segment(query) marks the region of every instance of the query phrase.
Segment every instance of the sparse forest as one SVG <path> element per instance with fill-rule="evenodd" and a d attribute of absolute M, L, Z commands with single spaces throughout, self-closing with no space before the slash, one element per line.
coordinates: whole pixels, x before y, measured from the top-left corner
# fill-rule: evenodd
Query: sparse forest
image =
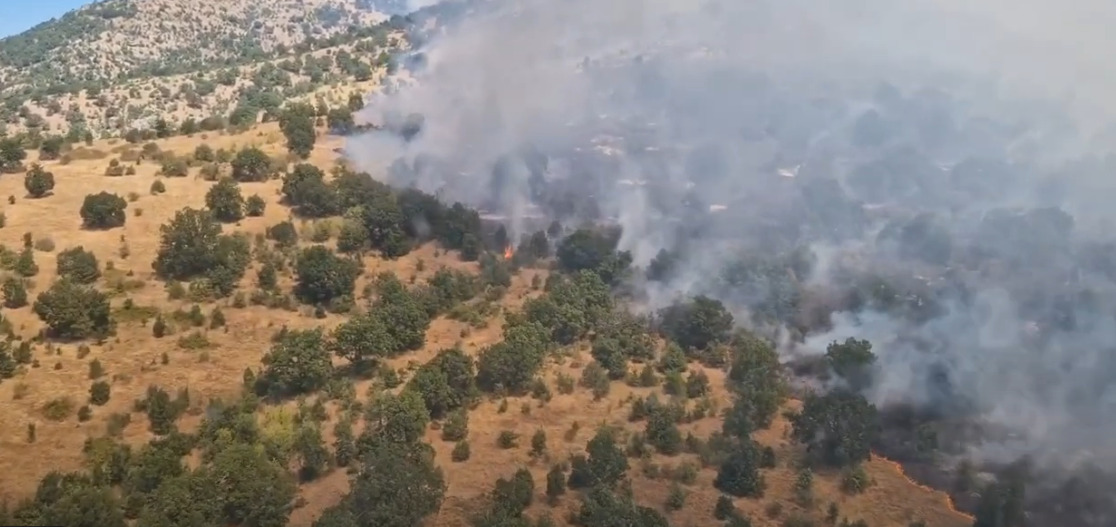
<path fill-rule="evenodd" d="M 407 87 L 395 74 L 423 72 L 427 40 L 467 16 L 463 5 L 434 5 L 406 15 L 403 2 L 359 0 L 231 1 L 105 0 L 0 41 L 0 267 L 0 474 L 0 524 L 109 526 L 518 527 L 658 527 L 700 525 L 791 527 L 1032 527 L 1069 521 L 1088 527 L 1110 512 L 1104 469 L 1049 476 L 1027 457 L 996 464 L 970 455 L 967 446 L 1012 435 L 980 421 L 982 398 L 953 344 L 971 345 L 1003 370 L 1004 347 L 963 316 L 1025 320 L 1023 338 L 1004 344 L 1044 368 L 1047 354 L 1096 341 L 1114 277 L 1112 244 L 1082 234 L 1081 198 L 1023 161 L 975 155 L 1022 142 L 1028 123 L 974 116 L 945 95 L 879 84 L 848 98 L 787 96 L 759 77 L 698 69 L 694 78 L 747 100 L 716 117 L 642 58 L 586 84 L 606 83 L 606 109 L 623 94 L 669 123 L 661 130 L 603 112 L 592 126 L 567 121 L 585 108 L 563 109 L 559 128 L 542 109 L 509 147 L 483 112 L 466 117 L 419 97 L 419 112 L 396 112 L 390 96 Z M 1016 172 L 1039 179 L 1050 203 L 1023 209 L 982 206 Z M 1081 423 L 1108 384 L 1101 358 L 1080 386 L 1041 395 L 1080 403 L 1066 423 Z M 1058 169 L 1102 173 L 1110 161 L 1089 158 Z M 578 57 L 583 72 L 606 72 L 599 58 Z M 526 102 L 486 99 L 495 115 Z M 366 133 L 377 139 L 375 161 L 363 160 Z M 740 164 L 744 155 L 764 158 L 761 167 Z M 1066 358 L 1056 367 L 1091 369 Z M 613 149 L 617 129 L 629 143 Z"/>

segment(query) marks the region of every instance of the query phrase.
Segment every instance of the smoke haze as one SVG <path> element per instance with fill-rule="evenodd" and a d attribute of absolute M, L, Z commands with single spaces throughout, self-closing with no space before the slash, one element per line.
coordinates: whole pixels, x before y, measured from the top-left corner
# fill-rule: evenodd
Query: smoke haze
<path fill-rule="evenodd" d="M 637 305 L 653 310 L 684 295 L 711 294 L 730 306 L 741 323 L 780 331 L 787 359 L 821 355 L 829 342 L 851 336 L 872 340 L 879 370 L 868 394 L 878 405 L 915 404 L 975 417 L 1007 434 L 966 444 L 969 454 L 998 462 L 1026 454 L 1045 464 L 1066 467 L 1082 459 L 1116 469 L 1116 378 L 1116 245 L 1112 232 L 1116 133 L 1107 116 L 1116 108 L 1116 74 L 1106 61 L 1116 5 L 1096 0 L 1051 4 L 1036 0 L 786 1 L 580 0 L 494 0 L 464 4 L 450 2 L 414 15 L 420 44 L 406 63 L 413 65 L 373 96 L 361 117 L 395 132 L 378 131 L 349 140 L 348 155 L 374 176 L 508 216 L 513 237 L 531 234 L 534 214 L 574 228 L 586 221 L 619 223 L 624 229 L 620 244 L 643 267 L 662 253 L 677 259 L 664 280 L 631 279 Z"/>

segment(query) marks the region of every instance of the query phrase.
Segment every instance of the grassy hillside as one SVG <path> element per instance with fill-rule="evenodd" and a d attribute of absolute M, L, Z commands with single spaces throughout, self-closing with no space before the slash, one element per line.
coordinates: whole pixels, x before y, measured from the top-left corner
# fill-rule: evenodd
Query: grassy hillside
<path fill-rule="evenodd" d="M 352 0 L 108 1 L 89 6 L 0 43 L 4 133 L 0 134 L 0 282 L 0 420 L 0 524 L 345 526 L 470 525 L 606 525 L 606 518 L 627 518 L 637 525 L 823 526 L 835 525 L 963 527 L 972 523 L 943 494 L 911 482 L 897 465 L 867 453 L 865 437 L 843 436 L 859 453 L 849 462 L 819 464 L 796 432 L 804 403 L 787 387 L 770 344 L 732 328 L 718 303 L 696 318 L 724 323 L 714 338 L 691 342 L 683 330 L 654 327 L 610 294 L 604 264 L 579 272 L 555 250 L 599 235 L 588 231 L 540 232 L 515 247 L 471 210 L 413 191 L 389 188 L 351 170 L 339 155 L 354 110 L 388 72 L 388 52 L 406 45 L 397 26 L 374 25 L 399 4 Z M 618 264 L 612 253 L 584 256 Z M 740 469 L 734 483 L 724 481 L 732 466 Z"/>
<path fill-rule="evenodd" d="M 3 311 L 15 337 L 10 350 L 27 341 L 32 351 L 12 377 L 0 383 L 0 414 L 5 416 L 0 462 L 6 477 L 0 490 L 12 504 L 31 494 L 47 472 L 89 469 L 90 455 L 82 446 L 103 436 L 137 448 L 157 436 L 137 400 L 144 400 L 151 385 L 173 394 L 189 390 L 189 400 L 176 425 L 182 433 L 199 433 L 211 400 L 239 398 L 244 370 L 258 371 L 278 329 L 334 328 L 353 315 L 322 312 L 292 299 L 296 247 L 336 243 L 339 218 L 295 220 L 300 240 L 297 246 L 280 249 L 263 237 L 268 228 L 293 216 L 290 208 L 280 202 L 283 179 L 241 184 L 244 196 L 258 195 L 267 203 L 263 215 L 224 225 L 224 231 L 255 237 L 256 257 L 239 282 L 238 293 L 226 298 L 193 297 L 157 277 L 151 266 L 159 251 L 160 229 L 183 207 L 203 207 L 212 182 L 200 175 L 204 165 L 196 163 L 186 177 L 160 177 L 162 165 L 151 157 L 192 157 L 200 144 L 229 152 L 255 145 L 277 158 L 284 157 L 283 136 L 275 124 L 265 124 L 239 134 L 202 134 L 158 140 L 143 148 L 114 139 L 74 149 L 71 163 L 44 162 L 56 182 L 51 194 L 35 200 L 26 194 L 22 172 L 0 178 L 0 195 L 11 196 L 0 241 L 16 254 L 28 232 L 38 273 L 26 279 L 31 302 L 57 279 L 58 253 L 77 245 L 94 252 L 103 272 L 94 286 L 110 295 L 115 332 L 103 340 L 70 341 L 43 337 L 44 324 L 29 305 Z M 601 424 L 617 427 L 627 437 L 644 431 L 646 423 L 630 419 L 634 402 L 651 394 L 690 409 L 679 430 L 701 441 L 722 427 L 720 413 L 733 404 L 723 369 L 691 361 L 686 377 L 702 372 L 709 380 L 707 394 L 691 400 L 665 395 L 660 373 L 657 387 L 644 387 L 634 378 L 641 366 L 632 364 L 632 378 L 587 386 L 585 370 L 593 361 L 587 341 L 555 347 L 530 395 L 482 395 L 468 413 L 469 460 L 453 461 L 454 442 L 444 441 L 438 426 L 428 426 L 422 438 L 432 445 L 447 484 L 444 504 L 431 520 L 433 525 L 465 525 L 495 481 L 524 466 L 534 475 L 536 496 L 527 516 L 549 515 L 560 524 L 580 506 L 572 495 L 548 505 L 544 494 L 547 469 L 579 453 Z M 763 470 L 767 488 L 762 498 L 736 498 L 734 504 L 758 525 L 781 525 L 811 517 L 821 522 L 834 502 L 843 518 L 865 520 L 870 526 L 902 525 L 919 520 L 935 526 L 963 526 L 967 518 L 951 511 L 942 495 L 911 484 L 892 464 L 878 458 L 862 465 L 871 483 L 862 494 L 841 491 L 842 471 L 817 472 L 807 502 L 794 491 L 803 450 L 789 439 L 790 423 L 779 415 L 771 426 L 754 434 L 760 444 L 774 448 L 776 467 Z M 346 376 L 346 360 L 334 357 L 339 382 L 352 386 L 351 396 L 321 393 L 271 400 L 256 411 L 261 428 L 279 436 L 294 432 L 294 416 L 321 401 L 327 414 L 319 426 L 332 455 L 335 423 L 361 405 L 368 406 L 378 390 L 407 381 L 440 350 L 457 346 L 472 358 L 501 339 L 505 318 L 520 311 L 526 299 L 539 297 L 551 266 L 545 259 L 515 271 L 507 287 L 490 285 L 488 292 L 432 320 L 420 348 L 384 360 L 397 379 L 386 385 L 383 376 Z M 662 510 L 676 525 L 709 525 L 719 492 L 712 486 L 718 467 L 699 450 L 667 456 L 650 449 L 629 459 L 635 501 Z M 383 270 L 410 284 L 421 285 L 443 267 L 477 275 L 482 269 L 432 241 L 395 260 L 368 251 L 359 260 L 364 271 L 353 289 L 361 292 Z M 322 475 L 299 485 L 291 525 L 309 525 L 348 490 L 350 476 L 344 468 L 328 468 Z M 86 196 L 105 190 L 128 199 L 124 226 L 106 230 L 83 229 L 79 211 Z M 277 301 L 258 284 L 257 273 L 275 249 L 289 262 L 279 274 Z M 79 417 L 91 391 L 90 366 L 95 360 L 104 371 L 97 379 L 111 384 L 111 400 Z M 342 139 L 321 136 L 307 161 L 326 170 L 338 162 L 333 151 Z M 135 174 L 118 177 L 104 176 L 113 159 L 124 159 Z M 532 455 L 532 439 L 539 429 L 545 433 L 545 453 Z M 153 336 L 153 321 L 161 317 L 173 328 L 160 338 Z M 189 314 L 195 305 L 206 320 L 194 327 Z M 515 446 L 499 443 L 503 433 L 516 433 Z M 210 319 L 219 308 L 225 324 L 214 327 Z M 166 193 L 151 194 L 154 182 L 163 182 Z M 367 310 L 359 295 L 353 313 Z M 185 460 L 194 467 L 200 448 Z M 8 278 L 20 277 L 11 261 Z M 357 434 L 361 429 L 361 412 L 356 411 Z M 294 455 L 287 459 L 293 471 L 298 465 Z M 135 162 L 143 150 L 152 156 Z M 221 174 L 232 168 L 218 163 Z"/>
<path fill-rule="evenodd" d="M 363 0 L 295 0 L 211 2 L 200 1 L 172 2 L 160 0 L 107 1 L 90 5 L 0 42 L 0 125 L 10 133 L 28 132 L 31 136 L 90 132 L 96 137 L 121 136 L 129 129 L 150 127 L 149 121 L 161 116 L 179 126 L 184 120 L 228 116 L 238 104 L 252 103 L 258 106 L 293 98 L 331 101 L 344 99 L 353 88 L 366 91 L 378 82 L 375 71 L 387 65 L 389 50 L 400 45 L 399 35 L 383 23 L 387 17 Z"/>

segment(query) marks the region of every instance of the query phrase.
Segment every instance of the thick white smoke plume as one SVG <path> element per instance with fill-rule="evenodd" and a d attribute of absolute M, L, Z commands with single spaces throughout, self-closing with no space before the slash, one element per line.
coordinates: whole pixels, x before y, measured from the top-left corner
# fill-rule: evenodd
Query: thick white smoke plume
<path fill-rule="evenodd" d="M 1059 464 L 1088 452 L 1094 461 L 1116 467 L 1116 413 L 1116 250 L 1113 244 L 1113 131 L 1107 116 L 1116 106 L 1116 72 L 1106 62 L 1116 4 L 1093 0 L 1068 3 L 992 0 L 762 0 L 495 0 L 445 4 L 415 16 L 417 48 L 381 93 L 373 94 L 361 117 L 387 129 L 351 139 L 347 153 L 372 175 L 506 215 L 516 238 L 537 229 L 531 218 L 559 219 L 569 229 L 589 220 L 621 224 L 621 245 L 643 267 L 663 251 L 677 259 L 668 278 L 639 284 L 643 302 L 658 307 L 683 294 L 708 294 L 722 299 L 751 324 L 782 327 L 799 338 L 787 356 L 820 354 L 831 340 L 853 336 L 872 340 L 880 363 L 871 395 L 878 404 L 913 403 L 958 408 L 1014 435 L 978 448 L 983 455 L 1030 455 Z"/>

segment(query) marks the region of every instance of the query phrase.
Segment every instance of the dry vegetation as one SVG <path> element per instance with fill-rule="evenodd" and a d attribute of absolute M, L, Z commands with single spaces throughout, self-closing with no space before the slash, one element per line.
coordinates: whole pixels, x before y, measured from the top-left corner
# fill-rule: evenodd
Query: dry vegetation
<path fill-rule="evenodd" d="M 183 431 L 194 431 L 209 398 L 236 396 L 244 369 L 257 367 L 273 332 L 280 327 L 303 328 L 340 323 L 341 315 L 316 320 L 307 309 L 291 311 L 254 306 L 236 309 L 221 301 L 228 327 L 207 331 L 211 346 L 204 350 L 182 350 L 173 338 L 154 339 L 148 321 L 123 316 L 115 336 L 80 355 L 78 344 L 38 345 L 35 352 L 36 367 L 26 367 L 15 377 L 0 384 L 0 495 L 12 501 L 32 493 L 38 480 L 50 470 L 77 469 L 83 465 L 82 443 L 105 434 L 111 414 L 132 412 L 132 404 L 152 383 L 172 391 L 188 387 L 193 407 L 179 423 Z M 18 249 L 24 232 L 54 241 L 55 252 L 35 252 L 41 271 L 33 280 L 32 297 L 54 280 L 54 254 L 78 244 L 94 251 L 102 263 L 114 267 L 100 279 L 101 289 L 117 292 L 113 307 L 119 310 L 129 298 L 137 308 L 167 313 L 190 307 L 191 301 L 171 301 L 152 271 L 161 226 L 183 206 L 201 207 L 210 183 L 196 176 L 196 167 L 187 178 L 163 178 L 168 192 L 156 196 L 148 193 L 159 166 L 146 160 L 138 165 L 134 176 L 104 177 L 110 157 L 121 157 L 139 147 L 115 141 L 100 141 L 76 151 L 70 164 L 46 163 L 58 182 L 53 194 L 43 199 L 26 199 L 21 173 L 0 177 L 0 196 L 15 196 L 15 203 L 3 208 L 8 223 L 0 231 L 0 243 Z M 626 420 L 632 398 L 660 388 L 632 388 L 617 380 L 606 398 L 597 402 L 586 387 L 562 395 L 556 385 L 559 372 L 574 376 L 591 360 L 585 348 L 569 349 L 547 367 L 545 377 L 554 398 L 544 403 L 526 396 L 483 400 L 470 414 L 471 459 L 460 464 L 449 459 L 453 444 L 441 440 L 439 431 L 428 430 L 426 440 L 433 445 L 449 485 L 446 501 L 430 525 L 463 525 L 497 477 L 507 477 L 519 466 L 529 466 L 537 482 L 544 482 L 549 465 L 581 450 L 598 425 L 607 423 L 634 430 L 643 428 Z M 811 516 L 822 518 L 829 503 L 837 502 L 843 518 L 866 520 L 871 526 L 902 526 L 919 519 L 934 527 L 961 527 L 971 521 L 949 510 L 943 495 L 910 484 L 890 463 L 877 459 L 865 466 L 874 483 L 865 493 L 850 497 L 839 490 L 840 474 L 817 474 Z M 735 499 L 736 506 L 750 515 L 755 525 L 778 525 L 802 508 L 792 497 L 800 447 L 790 444 L 787 419 L 779 417 L 771 428 L 756 434 L 760 443 L 774 447 L 779 466 L 765 472 L 769 488 L 765 499 Z M 441 316 L 431 324 L 424 348 L 390 362 L 404 374 L 433 357 L 437 350 L 458 345 L 470 355 L 500 339 L 501 314 L 479 329 Z M 662 509 L 672 485 L 663 472 L 686 463 L 700 466 L 692 453 L 669 458 L 657 455 L 631 461 L 630 475 L 638 502 Z M 284 155 L 281 132 L 273 125 L 263 125 L 243 134 L 179 137 L 156 142 L 161 150 L 187 155 L 203 142 L 220 149 L 257 145 L 273 155 Z M 366 256 L 364 280 L 383 269 L 420 282 L 440 266 L 476 269 L 429 244 L 394 262 Z M 72 414 L 58 422 L 45 418 L 43 409 L 52 401 L 67 398 L 80 406 L 88 394 L 88 363 L 100 360 L 114 389 L 110 403 L 95 408 L 92 419 L 81 424 Z M 102 232 L 82 230 L 77 212 L 85 195 L 103 190 L 138 197 L 129 204 L 125 227 Z M 319 479 L 301 486 L 299 505 L 291 516 L 291 525 L 309 525 L 325 508 L 339 501 L 349 483 L 344 469 L 336 469 Z M 712 486 L 715 469 L 705 468 L 687 485 L 685 507 L 668 515 L 676 525 L 710 525 L 718 492 Z M 241 185 L 245 195 L 258 194 L 268 202 L 265 216 L 243 220 L 232 229 L 255 234 L 290 215 L 278 202 L 280 180 Z M 502 309 L 516 311 L 526 297 L 539 294 L 531 279 L 545 270 L 525 269 L 514 277 Z M 536 482 L 536 502 L 528 512 L 535 516 L 547 510 L 561 524 L 578 501 L 570 494 L 551 510 Z M 42 325 L 28 307 L 3 312 L 25 338 L 34 335 Z M 340 139 L 325 136 L 319 140 L 309 161 L 324 168 L 334 163 Z M 123 439 L 138 446 L 152 438 L 143 415 L 134 412 Z M 706 369 L 713 386 L 712 400 L 721 411 L 729 405 L 721 370 Z M 707 417 L 681 426 L 701 438 L 720 428 L 720 417 Z M 529 456 L 529 438 L 539 428 L 546 431 L 548 452 L 543 460 Z M 499 449 L 496 437 L 506 429 L 520 434 L 519 447 Z M 359 381 L 356 392 L 365 400 L 372 381 Z M 27 442 L 27 426 L 35 423 L 37 441 Z M 332 425 L 325 425 L 326 443 L 332 443 Z M 248 287 L 255 274 L 250 270 L 241 286 Z M 217 304 L 202 304 L 208 314 Z M 776 515 L 772 503 L 783 504 Z"/>
<path fill-rule="evenodd" d="M 386 16 L 368 8 L 362 0 L 271 0 L 263 2 L 240 0 L 226 2 L 146 0 L 114 1 L 90 5 L 26 33 L 0 41 L 0 97 L 5 102 L 0 112 L 0 130 L 6 127 L 9 133 L 65 134 L 74 126 L 100 137 L 119 136 L 131 128 L 149 129 L 155 119 L 162 118 L 176 126 L 188 119 L 200 120 L 212 116 L 226 116 L 252 90 L 281 92 L 283 100 L 320 101 L 331 106 L 343 103 L 353 90 L 368 92 L 379 82 L 386 50 L 402 45 L 400 34 L 370 34 Z M 264 80 L 257 76 L 262 68 L 278 69 L 281 73 Z"/>
<path fill-rule="evenodd" d="M 13 503 L 33 494 L 40 479 L 50 471 L 83 469 L 85 440 L 115 434 L 136 447 L 153 439 L 146 418 L 132 406 L 154 384 L 172 393 L 188 388 L 191 407 L 177 424 L 185 433 L 197 430 L 209 400 L 238 397 L 245 369 L 257 369 L 278 328 L 337 327 L 347 316 L 327 313 L 321 319 L 307 306 L 280 309 L 254 305 L 235 307 L 230 299 L 197 304 L 207 316 L 220 306 L 226 320 L 225 327 L 203 330 L 208 347 L 186 350 L 177 340 L 195 330 L 182 323 L 170 337 L 153 337 L 154 317 L 189 310 L 196 302 L 172 298 L 153 270 L 162 227 L 183 207 L 203 208 L 212 182 L 202 177 L 200 164 L 191 165 L 187 177 L 166 178 L 146 146 L 119 139 L 127 130 L 151 128 L 154 119 L 164 119 L 176 128 L 185 120 L 228 115 L 250 91 L 256 96 L 271 90 L 286 100 L 345 107 L 351 93 L 372 91 L 384 74 L 382 52 L 404 44 L 395 32 L 297 51 L 300 42 L 344 34 L 348 24 L 371 25 L 383 16 L 360 8 L 361 0 L 182 0 L 113 0 L 88 7 L 52 26 L 67 43 L 44 54 L 30 67 L 13 66 L 13 59 L 37 57 L 34 52 L 0 54 L 0 83 L 7 113 L 0 109 L 0 124 L 31 147 L 37 137 L 62 133 L 79 124 L 99 139 L 71 145 L 60 160 L 41 161 L 56 183 L 49 195 L 33 200 L 24 188 L 23 170 L 0 176 L 0 198 L 5 198 L 0 244 L 18 252 L 26 232 L 33 238 L 39 272 L 28 281 L 30 301 L 56 281 L 55 255 L 77 245 L 95 253 L 104 271 L 96 286 L 111 294 L 117 333 L 103 342 L 35 343 L 33 361 L 0 385 L 0 501 Z M 601 424 L 640 432 L 645 425 L 628 421 L 632 400 L 661 390 L 612 381 L 608 395 L 598 401 L 584 386 L 563 394 L 558 377 L 578 378 L 592 359 L 584 343 L 551 357 L 542 376 L 553 398 L 544 401 L 531 397 L 483 398 L 469 413 L 470 459 L 451 461 L 453 447 L 433 425 L 425 434 L 449 483 L 444 504 L 427 525 L 466 525 L 497 478 L 510 476 L 519 466 L 531 469 L 537 492 L 528 516 L 550 515 L 561 525 L 578 506 L 575 492 L 548 506 L 543 492 L 549 467 L 579 452 Z M 790 422 L 781 414 L 769 429 L 756 432 L 755 439 L 776 451 L 777 467 L 764 471 L 768 489 L 765 498 L 733 500 L 759 526 L 778 526 L 801 514 L 820 521 L 834 502 L 844 518 L 877 527 L 904 526 L 919 520 L 932 527 L 962 527 L 972 521 L 952 509 L 944 495 L 912 484 L 892 463 L 876 458 L 863 466 L 873 483 L 863 494 L 841 492 L 841 473 L 817 473 L 810 505 L 795 499 L 794 486 L 803 449 L 790 441 Z M 696 454 L 654 455 L 630 459 L 635 500 L 665 512 L 675 526 L 712 525 L 714 505 L 720 493 L 712 487 L 717 467 L 702 467 Z M 543 265 L 518 271 L 494 316 L 478 325 L 438 316 L 429 326 L 424 347 L 387 362 L 403 380 L 443 349 L 457 346 L 471 356 L 502 339 L 503 318 L 540 293 L 540 284 L 550 271 Z M 287 159 L 284 135 L 275 123 L 264 123 L 232 131 L 209 131 L 154 140 L 157 151 L 189 159 L 200 144 L 231 152 L 254 145 L 276 158 Z M 409 283 L 421 283 L 442 266 L 477 273 L 478 264 L 462 262 L 455 253 L 428 244 L 394 261 L 367 255 L 355 291 L 361 291 L 378 272 L 389 271 Z M 339 467 L 302 486 L 289 523 L 306 527 L 347 492 L 350 475 Z M 262 238 L 268 227 L 293 217 L 280 200 L 281 180 L 241 184 L 244 197 L 258 195 L 267 203 L 263 217 L 248 217 L 224 229 Z M 83 230 L 78 212 L 85 196 L 105 191 L 128 198 L 125 226 L 107 230 Z M 723 370 L 690 364 L 710 377 L 713 414 L 679 426 L 683 434 L 705 437 L 721 428 L 720 412 L 732 405 Z M 99 361 L 112 388 L 112 398 L 83 422 L 74 413 L 89 398 L 90 363 Z M 336 152 L 344 140 L 324 133 L 319 124 L 318 137 L 307 162 L 325 169 L 339 162 Z M 21 339 L 33 339 L 44 326 L 29 306 L 2 311 Z M 86 75 L 108 80 L 94 89 L 42 91 L 44 79 Z M 686 494 L 684 507 L 670 512 L 664 504 L 679 478 Z M 326 404 L 330 418 L 322 428 L 326 444 L 333 445 L 333 424 L 342 412 L 334 400 Z M 547 435 L 547 454 L 530 456 L 530 437 L 541 428 Z M 372 67 L 367 77 L 341 67 L 340 54 Z M 260 72 L 285 71 L 289 82 L 261 86 Z M 318 221 L 294 220 L 305 246 Z M 516 448 L 499 448 L 497 438 L 507 430 L 520 435 Z M 254 262 L 240 283 L 240 291 L 252 290 L 259 264 Z M 373 380 L 357 380 L 356 393 L 363 402 L 375 388 Z M 114 161 L 134 172 L 116 178 L 104 175 Z M 279 277 L 279 288 L 289 292 L 293 280 L 289 269 Z M 277 418 L 274 405 L 260 412 L 261 423 Z M 10 97 L 14 90 L 38 88 L 37 95 Z M 23 168 L 39 161 L 32 146 Z M 151 193 L 155 181 L 163 182 L 167 192 Z M 175 73 L 145 74 L 164 65 Z M 130 413 L 130 424 L 113 423 Z M 285 411 L 293 412 L 297 402 L 285 403 Z"/>

